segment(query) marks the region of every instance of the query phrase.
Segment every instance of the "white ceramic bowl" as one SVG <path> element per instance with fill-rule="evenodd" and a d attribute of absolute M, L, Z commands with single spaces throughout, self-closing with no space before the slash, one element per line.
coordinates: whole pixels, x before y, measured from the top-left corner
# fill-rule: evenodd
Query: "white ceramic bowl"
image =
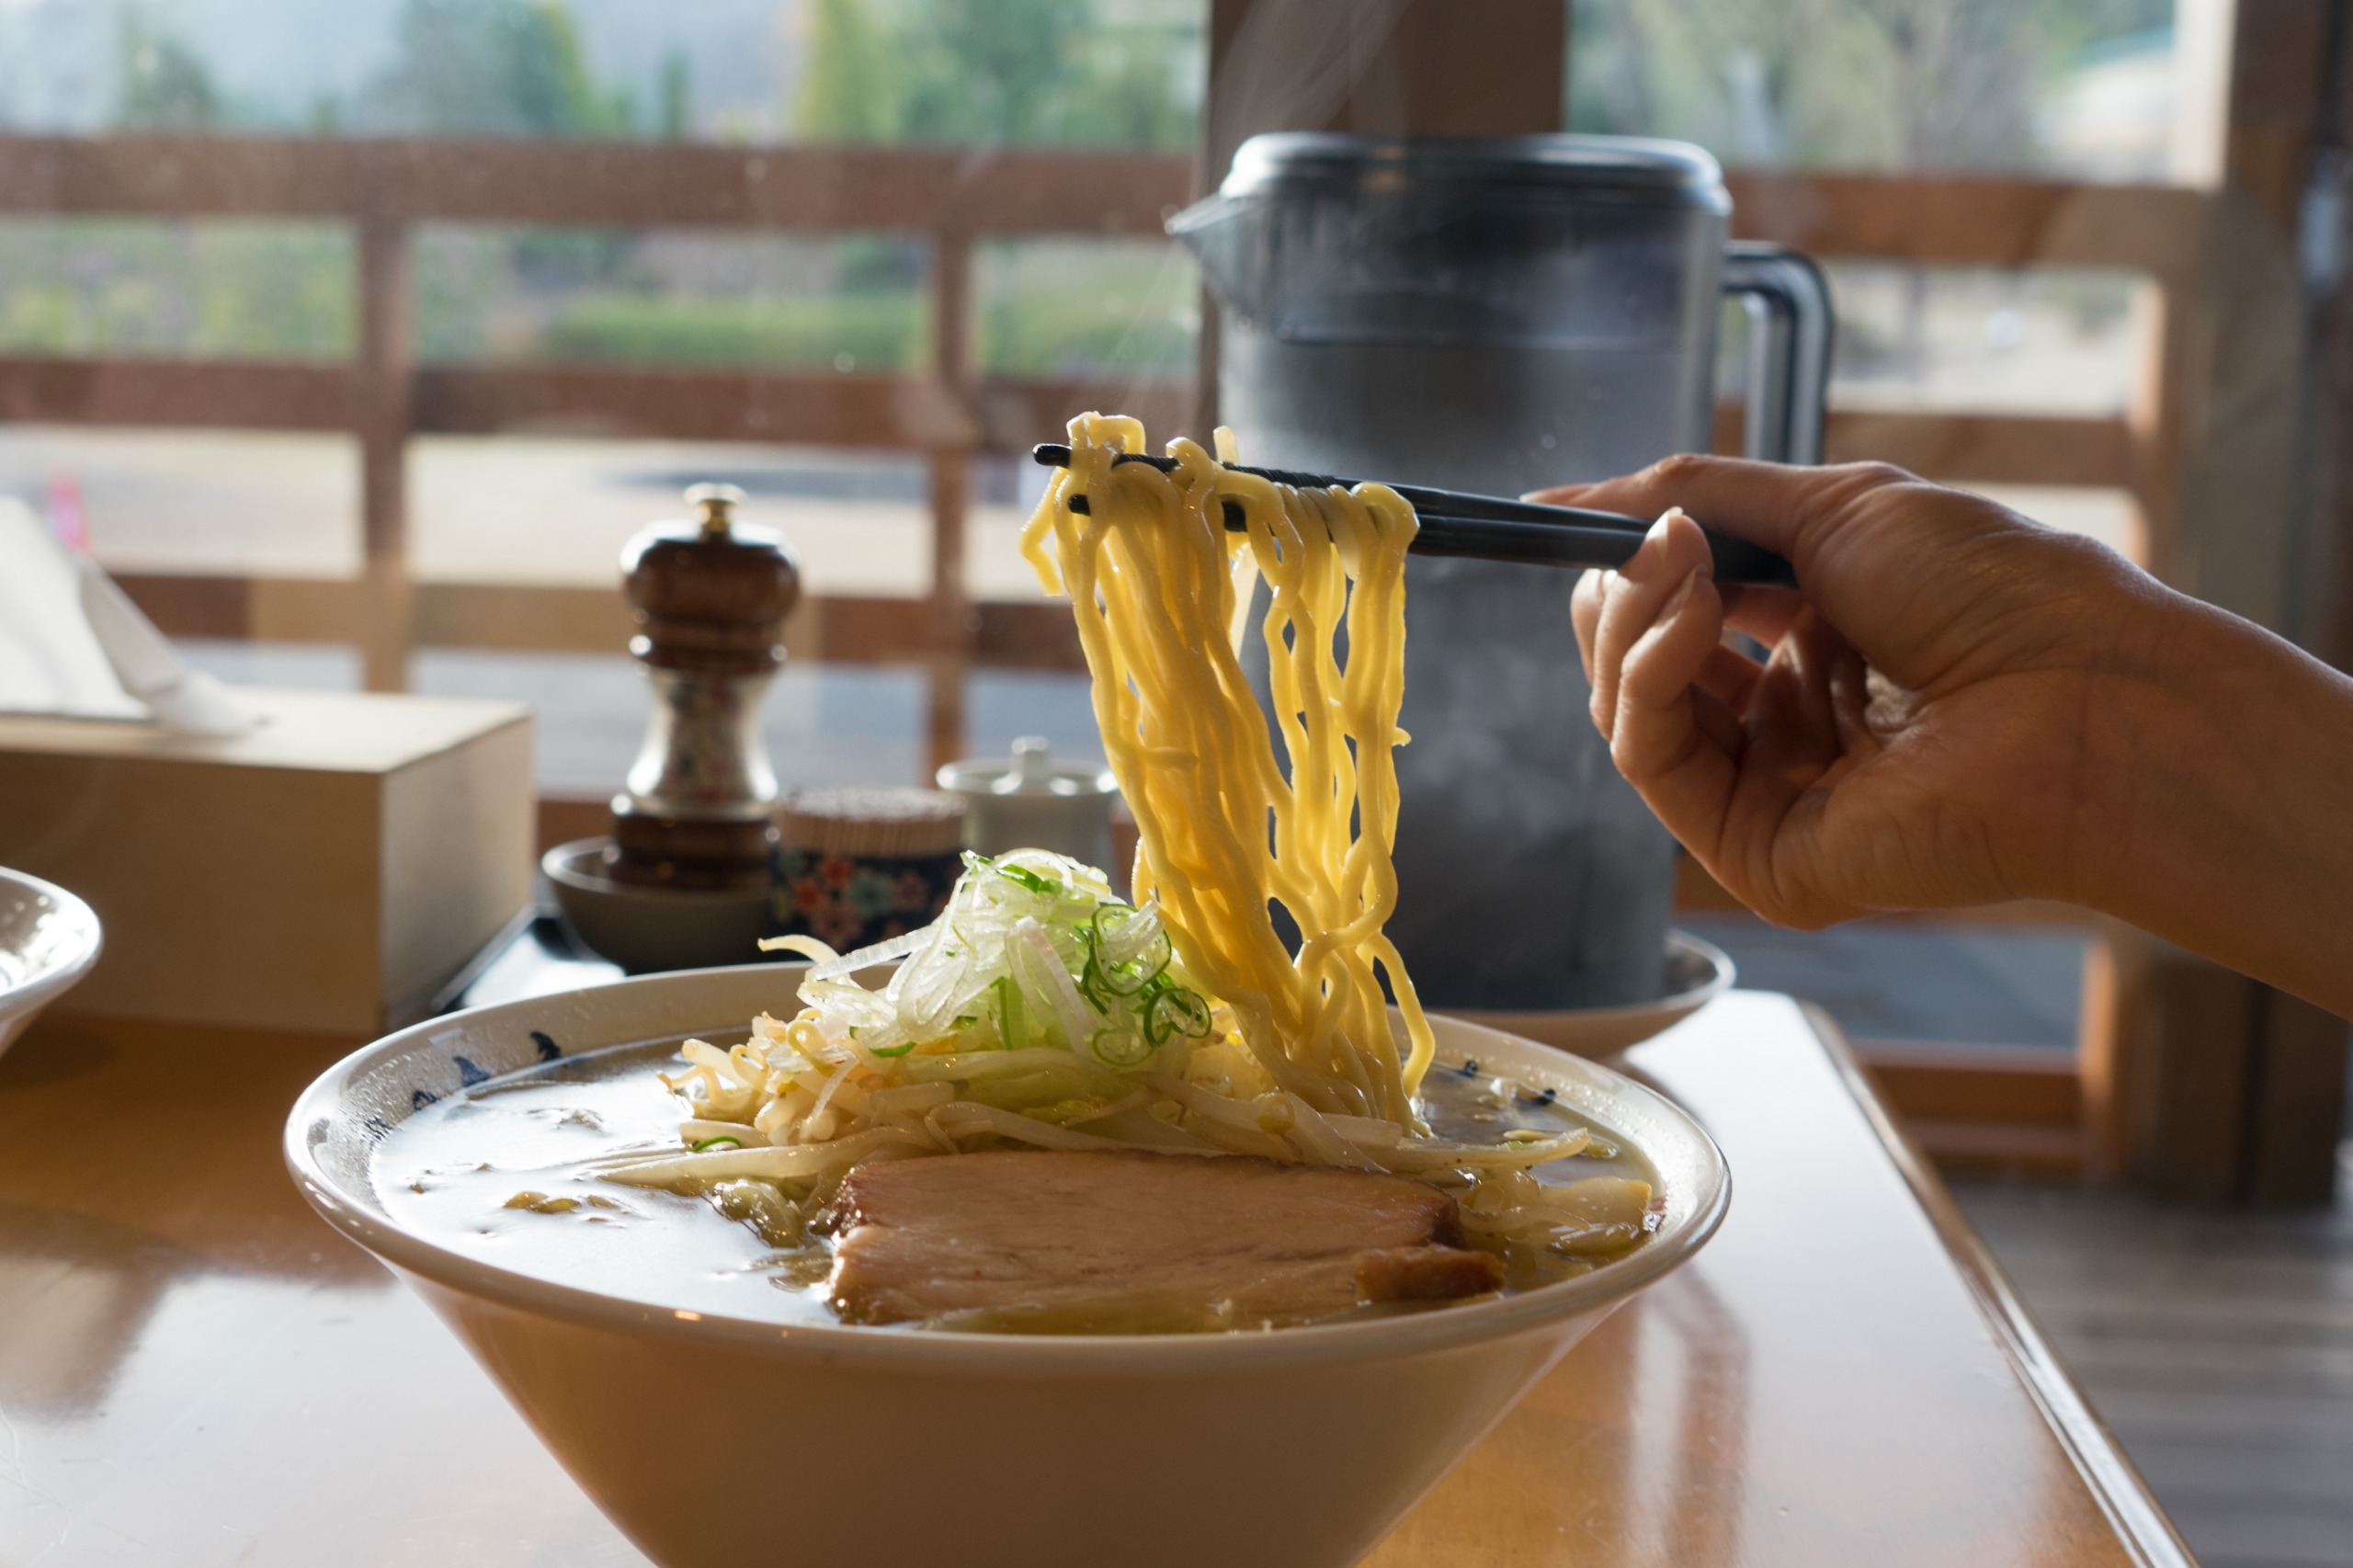
<path fill-rule="evenodd" d="M 76 984 L 97 962 L 102 945 L 101 924 L 87 903 L 67 891 L 30 875 L 0 868 L 0 1053 L 4 1051 L 45 1006 Z"/>
<path fill-rule="evenodd" d="M 1533 1012 L 1458 1011 L 1458 1017 L 1586 1057 L 1604 1058 L 1663 1031 L 1730 989 L 1736 976 L 1733 960 L 1721 949 L 1688 933 L 1671 929 L 1666 936 L 1665 994 L 1654 1001 L 1620 1006 Z"/>
<path fill-rule="evenodd" d="M 1524 1294 L 1383 1320 L 1232 1335 L 1009 1336 L 775 1324 L 691 1313 L 665 1306 L 658 1280 L 637 1301 L 551 1284 L 444 1248 L 392 1221 L 370 1188 L 367 1165 L 375 1142 L 417 1102 L 547 1058 L 627 1043 L 743 1034 L 754 1013 L 790 1006 L 800 966 L 763 965 L 657 975 L 438 1018 L 379 1040 L 324 1074 L 293 1107 L 285 1148 L 294 1178 L 321 1215 L 396 1270 L 455 1331 L 587 1494 L 643 1552 L 665 1568 L 742 1568 L 745 1563 L 907 1568 L 1017 1562 L 1030 1568 L 1342 1568 L 1358 1561 L 1565 1351 L 1632 1292 L 1680 1264 L 1710 1236 L 1728 1203 L 1729 1179 L 1716 1147 L 1687 1116 L 1659 1096 L 1597 1065 L 1459 1020 L 1436 1020 L 1443 1051 L 1557 1091 L 1564 1102 L 1641 1148 L 1660 1174 L 1667 1204 L 1660 1231 L 1635 1254 L 1582 1278 Z"/>

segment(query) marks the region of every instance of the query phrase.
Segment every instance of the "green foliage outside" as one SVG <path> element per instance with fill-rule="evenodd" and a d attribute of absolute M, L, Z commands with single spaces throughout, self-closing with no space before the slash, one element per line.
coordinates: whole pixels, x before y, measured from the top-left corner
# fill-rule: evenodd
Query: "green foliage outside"
<path fill-rule="evenodd" d="M 690 80 L 688 62 L 684 55 L 674 51 L 665 57 L 660 82 L 657 130 L 660 138 L 666 141 L 685 140 L 688 131 Z"/>
<path fill-rule="evenodd" d="M 483 358 L 919 373 L 926 365 L 930 316 L 919 249 L 884 236 L 857 236 L 835 242 L 699 241 L 701 271 L 733 249 L 742 263 L 771 246 L 795 253 L 786 276 L 724 283 L 683 276 L 680 256 L 630 244 L 625 237 L 562 231 L 430 232 L 418 250 L 417 349 L 428 362 Z M 1147 243 L 1006 242 L 983 247 L 975 273 L 975 358 L 985 373 L 1018 376 L 1179 375 L 1189 372 L 1195 331 L 1196 274 L 1176 254 Z M 613 247 L 608 265 L 571 273 L 520 265 L 530 253 L 593 259 L 599 244 Z"/>
<path fill-rule="evenodd" d="M 308 130 L 325 136 L 349 130 L 376 134 L 573 137 L 617 137 L 635 134 L 638 117 L 629 91 L 595 82 L 576 24 L 563 0 L 406 0 L 396 19 L 394 61 L 349 104 L 323 97 L 311 107 Z M 121 27 L 121 93 L 114 120 L 121 130 L 177 132 L 218 131 L 258 123 L 256 115 L 225 99 L 199 52 L 133 6 L 124 10 Z M 655 134 L 681 135 L 688 117 L 688 85 L 683 57 L 665 60 L 651 129 Z"/>
<path fill-rule="evenodd" d="M 791 366 L 873 373 L 900 373 L 920 369 L 927 336 L 927 311 L 921 298 L 905 294 L 823 296 L 773 300 L 684 299 L 608 294 L 585 298 L 564 309 L 549 325 L 540 351 L 553 359 L 756 368 Z"/>
<path fill-rule="evenodd" d="M 1201 8 L 1182 0 L 1143 0 L 1147 20 L 1107 23 L 1097 0 L 810 0 L 810 49 L 791 115 L 799 134 L 812 140 L 851 142 L 1051 143 L 1183 150 L 1195 139 Z M 311 128 L 319 133 L 682 138 L 691 125 L 690 85 L 682 55 L 665 58 L 649 112 L 642 116 L 629 91 L 594 80 L 576 23 L 563 0 L 406 0 L 395 22 L 395 60 L 348 105 L 324 98 L 312 107 Z M 116 119 L 127 130 L 222 130 L 235 119 L 197 51 L 130 10 L 123 28 L 124 95 Z"/>
<path fill-rule="evenodd" d="M 1199 17 L 1157 27 L 1107 27 L 1094 0 L 812 0 L 811 48 L 795 106 L 795 129 L 806 140 L 834 142 L 1058 143 L 1112 147 L 1188 149 L 1196 138 L 1197 116 L 1186 84 L 1198 72 Z"/>
<path fill-rule="evenodd" d="M 1808 166 L 2032 167 L 2035 109 L 2054 76 L 2088 46 L 2166 21 L 2172 0 L 1576 0 L 1572 109 L 1577 129 L 1688 137 L 1733 160 Z M 814 258 L 790 278 L 726 282 L 650 265 L 643 236 L 510 229 L 452 251 L 420 245 L 418 347 L 427 359 L 524 358 L 918 371 L 927 339 L 923 251 L 905 237 L 877 235 L 798 242 Z M 1181 0 L 808 0 L 806 67 L 790 108 L 799 135 L 826 142 L 1189 147 L 1195 131 L 1202 6 Z M 336 233 L 296 225 L 73 223 L 0 224 L 0 347 L 21 353 L 135 352 L 325 358 L 348 352 L 352 335 L 348 244 Z M 320 108 L 322 128 L 427 134 L 571 136 L 686 133 L 690 108 L 683 62 L 668 61 L 643 125 L 626 94 L 596 82 L 563 0 L 404 0 L 394 62 L 358 100 Z M 1157 246 L 1036 241 L 984 246 L 976 280 L 975 355 L 992 374 L 1183 374 L 1192 354 L 1192 274 Z M 124 14 L 124 128 L 199 131 L 236 122 L 198 54 L 131 9 Z"/>
<path fill-rule="evenodd" d="M 925 362 L 927 305 L 916 268 L 878 268 L 873 259 L 908 248 L 881 235 L 836 241 L 718 235 L 657 244 L 641 236 L 574 230 L 437 229 L 420 234 L 415 257 L 417 351 L 426 360 L 516 359 L 718 366 L 831 368 L 875 372 L 914 371 Z"/>
<path fill-rule="evenodd" d="M 809 64 L 803 74 L 797 108 L 798 129 L 813 139 L 847 142 L 878 142 L 891 140 L 898 128 L 899 110 L 890 36 L 870 0 L 813 0 Z"/>
<path fill-rule="evenodd" d="M 1732 162 L 1797 166 L 2010 170 L 2037 166 L 2036 114 L 2054 82 L 2089 45 L 2170 24 L 2172 0 L 1574 0 L 1570 111 L 1573 130 L 1695 140 Z"/>
<path fill-rule="evenodd" d="M 118 126 L 128 131 L 150 132 L 205 131 L 219 128 L 226 119 L 222 101 L 201 59 L 175 36 L 152 29 L 140 11 L 126 11 L 121 23 L 122 96 L 118 113 Z"/>
<path fill-rule="evenodd" d="M 922 246 L 900 236 L 872 235 L 778 243 L 804 255 L 790 277 L 722 282 L 633 235 L 537 230 L 479 232 L 470 240 L 420 242 L 416 325 L 419 355 L 431 361 L 490 358 L 919 372 L 928 351 L 928 308 Z M 1198 29 L 1197 7 L 1178 6 L 1174 24 L 1096 27 L 1097 0 L 812 0 L 811 60 L 795 111 L 802 134 L 835 141 L 1074 142 L 1134 146 L 1188 146 L 1194 117 L 1179 101 Z M 1017 375 L 1187 369 L 1192 339 L 1190 272 L 1153 245 L 1006 245 L 983 254 L 976 300 L 976 351 L 985 370 Z M 532 31 L 517 17 L 562 18 L 561 7 L 516 0 L 410 0 L 403 20 L 404 58 L 377 108 L 429 129 L 489 132 L 517 122 L 519 104 L 569 103 L 574 119 L 597 109 L 567 27 Z M 470 55 L 481 100 L 508 105 L 504 120 L 453 124 L 453 108 L 424 89 L 460 68 L 447 63 L 452 48 Z M 669 134 L 683 125 L 685 82 L 676 72 L 665 81 L 660 115 Z M 521 56 L 521 65 L 475 37 L 494 13 Z M 531 81 L 574 83 L 562 93 L 517 87 Z M 555 134 L 568 121 L 534 109 Z"/>
<path fill-rule="evenodd" d="M 97 353 L 318 360 L 347 357 L 356 344 L 352 246 L 347 237 L 333 226 L 234 222 L 176 224 L 109 220 L 57 219 L 0 222 L 0 352 L 74 357 Z"/>
<path fill-rule="evenodd" d="M 575 24 L 561 0 L 408 0 L 397 24 L 399 59 L 369 93 L 369 118 L 413 133 L 503 136 L 623 136 L 634 131 L 635 111 L 626 90 L 600 88 L 591 77 Z"/>
<path fill-rule="evenodd" d="M 415 332 L 423 360 L 527 360 L 919 373 L 933 356 L 923 247 L 895 234 L 776 241 L 806 257 L 784 277 L 718 281 L 638 234 L 502 228 L 418 238 Z M 800 135 L 825 141 L 1188 148 L 1194 140 L 1201 8 L 1180 0 L 1126 0 L 1112 25 L 1097 0 L 811 0 L 810 52 L 792 110 Z M 0 347 L 18 353 L 178 353 L 262 358 L 335 358 L 350 351 L 350 246 L 332 231 L 219 223 L 40 223 L 0 230 Z M 689 125 L 689 82 L 683 59 L 667 59 L 643 126 L 628 94 L 597 83 L 563 0 L 404 0 L 391 66 L 353 100 L 315 105 L 315 131 L 467 137 L 682 137 Z M 976 279 L 975 354 L 990 374 L 1185 374 L 1193 341 L 1191 271 L 1154 244 L 1023 244 L 986 246 Z M 120 124 L 128 130 L 223 130 L 236 120 L 198 53 L 127 11 Z"/>
<path fill-rule="evenodd" d="M 983 251 L 977 272 L 976 361 L 989 373 L 1022 377 L 1099 377 L 1188 376 L 1192 370 L 1198 320 L 1198 273 L 1179 254 L 1148 244 L 1033 241 L 1000 244 Z"/>

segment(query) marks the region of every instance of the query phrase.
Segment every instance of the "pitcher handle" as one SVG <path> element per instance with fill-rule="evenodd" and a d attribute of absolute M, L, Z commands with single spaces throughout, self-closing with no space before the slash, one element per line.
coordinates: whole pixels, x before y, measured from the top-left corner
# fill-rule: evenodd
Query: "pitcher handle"
<path fill-rule="evenodd" d="M 1736 241 L 1726 246 L 1722 275 L 1722 291 L 1741 297 L 1751 324 L 1743 454 L 1753 459 L 1812 465 L 1822 462 L 1826 397 L 1834 321 L 1827 286 L 1818 265 L 1801 252 L 1773 244 Z"/>

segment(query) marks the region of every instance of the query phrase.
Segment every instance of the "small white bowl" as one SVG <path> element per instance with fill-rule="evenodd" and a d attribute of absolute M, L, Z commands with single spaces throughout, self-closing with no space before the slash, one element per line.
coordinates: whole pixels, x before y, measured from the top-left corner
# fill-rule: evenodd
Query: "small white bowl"
<path fill-rule="evenodd" d="M 579 938 L 596 953 L 633 971 L 673 970 L 753 961 L 772 922 L 773 889 L 697 890 L 654 887 L 615 881 L 604 873 L 604 853 L 610 838 L 602 835 L 568 842 L 546 852 L 540 862 L 563 915 Z"/>
<path fill-rule="evenodd" d="M 45 1006 L 76 984 L 97 962 L 102 945 L 101 924 L 87 903 L 67 891 L 30 875 L 0 868 L 0 1053 L 6 1051 Z"/>
<path fill-rule="evenodd" d="M 1698 1125 L 1662 1097 L 1600 1066 L 1456 1019 L 1433 1019 L 1443 1051 L 1542 1087 L 1642 1151 L 1660 1176 L 1665 1208 L 1659 1231 L 1638 1252 L 1586 1276 L 1538 1290 L 1399 1317 L 1255 1334 L 1146 1336 L 1021 1336 L 783 1324 L 675 1310 L 653 1279 L 638 1300 L 560 1286 L 447 1249 L 390 1218 L 369 1181 L 370 1152 L 415 1105 L 539 1061 L 625 1043 L 742 1036 L 756 1012 L 789 1010 L 802 966 L 776 963 L 653 976 L 438 1018 L 379 1040 L 322 1075 L 292 1108 L 284 1149 L 298 1187 L 325 1219 L 396 1270 L 452 1328 L 587 1494 L 642 1551 L 665 1568 L 739 1568 L 746 1562 L 899 1568 L 1016 1562 L 1035 1568 L 1345 1568 L 1366 1553 L 1572 1346 L 1624 1300 L 1687 1259 L 1715 1230 L 1730 1197 L 1722 1157 Z M 731 1486 L 722 1474 L 769 1474 L 775 1487 Z"/>
<path fill-rule="evenodd" d="M 1455 1016 L 1586 1058 L 1605 1058 L 1665 1030 L 1732 988 L 1736 971 L 1732 958 L 1713 945 L 1686 932 L 1672 929 L 1666 934 L 1665 994 L 1655 1001 L 1612 1007 L 1528 1012 L 1452 1010 Z"/>

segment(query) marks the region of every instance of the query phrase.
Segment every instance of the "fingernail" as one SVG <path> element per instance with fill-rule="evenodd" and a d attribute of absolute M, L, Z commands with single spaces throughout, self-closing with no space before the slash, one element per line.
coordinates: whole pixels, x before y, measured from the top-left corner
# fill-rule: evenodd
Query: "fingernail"
<path fill-rule="evenodd" d="M 1661 610 L 1658 618 L 1662 622 L 1675 619 L 1692 597 L 1697 582 L 1702 574 L 1700 568 L 1695 567 L 1686 574 L 1678 587 Z"/>
<path fill-rule="evenodd" d="M 1666 537 L 1670 521 L 1677 513 L 1677 508 L 1672 508 L 1662 514 L 1650 527 L 1646 534 L 1646 540 L 1663 543 Z"/>

